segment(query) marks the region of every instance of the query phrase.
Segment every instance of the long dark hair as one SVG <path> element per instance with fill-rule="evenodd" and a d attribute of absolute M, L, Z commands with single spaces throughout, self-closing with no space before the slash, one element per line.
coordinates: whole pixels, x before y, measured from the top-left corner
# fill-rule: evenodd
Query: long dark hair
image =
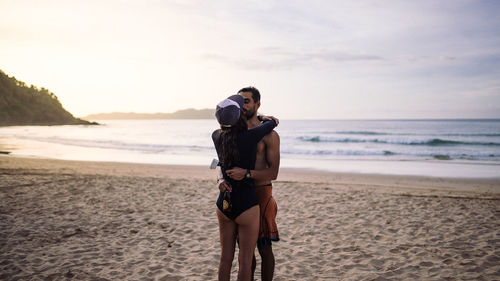
<path fill-rule="evenodd" d="M 224 168 L 228 169 L 234 167 L 238 163 L 240 159 L 238 150 L 237 143 L 238 134 L 247 130 L 247 124 L 243 114 L 240 114 L 240 117 L 236 124 L 230 127 L 221 126 L 220 134 L 218 140 L 218 145 L 220 148 L 221 155 L 220 155 Z"/>

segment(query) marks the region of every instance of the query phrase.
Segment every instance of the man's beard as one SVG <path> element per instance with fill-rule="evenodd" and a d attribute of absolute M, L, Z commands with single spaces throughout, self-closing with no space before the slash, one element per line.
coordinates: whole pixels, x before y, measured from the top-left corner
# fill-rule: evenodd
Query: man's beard
<path fill-rule="evenodd" d="M 246 118 L 249 120 L 254 117 L 254 116 L 256 113 L 256 111 L 254 110 L 247 110 L 245 113 Z"/>

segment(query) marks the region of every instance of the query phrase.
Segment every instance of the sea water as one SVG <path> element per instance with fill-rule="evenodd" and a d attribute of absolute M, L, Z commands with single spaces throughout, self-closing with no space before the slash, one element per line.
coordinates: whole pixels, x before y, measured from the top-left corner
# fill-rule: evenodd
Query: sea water
<path fill-rule="evenodd" d="M 444 177 L 500 177 L 500 119 L 480 120 L 282 120 L 276 130 L 280 136 L 281 167 L 309 168 L 341 172 L 394 174 L 437 176 Z M 210 135 L 219 126 L 215 120 L 101 120 L 99 126 L 22 126 L 0 127 L 0 144 L 12 151 L 13 155 L 75 160 L 106 161 L 165 164 L 208 165 L 216 155 Z"/>

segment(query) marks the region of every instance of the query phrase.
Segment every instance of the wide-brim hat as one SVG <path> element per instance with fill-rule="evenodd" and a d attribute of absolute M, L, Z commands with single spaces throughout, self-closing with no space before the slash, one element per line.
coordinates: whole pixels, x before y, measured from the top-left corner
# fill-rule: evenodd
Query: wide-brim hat
<path fill-rule="evenodd" d="M 229 127 L 235 125 L 239 118 L 240 118 L 241 110 L 244 104 L 244 98 L 239 95 L 233 95 L 221 101 L 216 107 L 215 115 L 220 125 L 225 127 Z"/>

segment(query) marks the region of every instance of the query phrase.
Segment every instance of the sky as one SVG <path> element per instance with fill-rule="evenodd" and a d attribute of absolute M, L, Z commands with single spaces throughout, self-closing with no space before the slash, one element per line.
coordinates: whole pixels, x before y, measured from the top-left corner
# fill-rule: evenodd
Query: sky
<path fill-rule="evenodd" d="M 261 113 L 284 119 L 393 119 L 442 118 L 500 118 L 500 1 L 443 0 L 421 1 L 372 0 L 368 1 L 267 0 L 258 1 L 202 0 L 126 1 L 66 0 L 57 1 L 0 0 L 0 70 L 28 84 L 46 88 L 56 94 L 65 108 L 76 116 L 109 112 L 137 112 L 146 113 L 169 112 L 189 108 L 214 108 L 219 101 L 247 86 L 256 86 L 262 94 Z"/>

